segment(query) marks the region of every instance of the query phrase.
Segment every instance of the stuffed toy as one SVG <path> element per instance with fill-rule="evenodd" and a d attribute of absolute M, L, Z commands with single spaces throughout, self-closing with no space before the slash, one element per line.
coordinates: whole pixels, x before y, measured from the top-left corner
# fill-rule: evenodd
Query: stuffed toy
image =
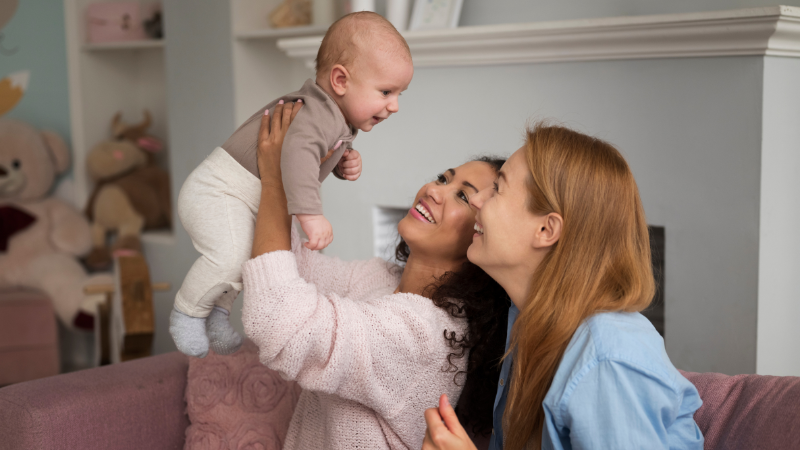
<path fill-rule="evenodd" d="M 145 133 L 151 122 L 150 114 L 146 110 L 144 121 L 137 125 L 127 125 L 121 121 L 121 115 L 117 113 L 112 122 L 113 140 L 101 142 L 92 149 L 87 158 L 88 173 L 96 184 L 86 208 L 86 214 L 92 222 L 92 249 L 85 263 L 92 269 L 101 270 L 110 266 L 113 254 L 123 254 L 127 252 L 141 252 L 141 231 L 150 229 L 169 228 L 171 224 L 171 209 L 169 179 L 168 173 L 155 165 L 155 153 L 163 148 L 161 141 Z M 109 233 L 116 234 L 116 239 L 110 249 L 106 244 Z"/>
<path fill-rule="evenodd" d="M 48 196 L 57 174 L 64 172 L 69 166 L 69 152 L 62 138 L 50 131 L 40 131 L 20 121 L 0 119 L 0 288 L 23 287 L 37 289 L 47 294 L 53 302 L 58 318 L 67 327 L 93 329 L 94 299 L 85 295 L 83 289 L 86 284 L 103 283 L 111 279 L 106 273 L 89 278 L 77 258 L 89 251 L 91 242 L 89 224 L 79 211 L 62 201 Z"/>

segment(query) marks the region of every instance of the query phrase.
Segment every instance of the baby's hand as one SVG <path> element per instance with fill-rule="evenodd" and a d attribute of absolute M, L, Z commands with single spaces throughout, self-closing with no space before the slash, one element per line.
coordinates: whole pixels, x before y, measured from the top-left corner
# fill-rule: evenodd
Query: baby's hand
<path fill-rule="evenodd" d="M 354 181 L 358 179 L 362 170 L 362 161 L 359 152 L 353 149 L 350 149 L 345 151 L 342 157 L 338 163 L 338 170 L 345 180 Z"/>
<path fill-rule="evenodd" d="M 303 245 L 310 250 L 320 250 L 325 248 L 332 242 L 333 238 L 332 227 L 328 220 L 323 215 L 301 214 L 297 214 L 296 216 L 300 223 L 303 230 L 310 240 Z"/>

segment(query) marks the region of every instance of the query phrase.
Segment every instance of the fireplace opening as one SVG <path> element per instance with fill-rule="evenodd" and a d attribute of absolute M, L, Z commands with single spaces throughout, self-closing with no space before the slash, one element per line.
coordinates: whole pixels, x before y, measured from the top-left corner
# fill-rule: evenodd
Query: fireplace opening
<path fill-rule="evenodd" d="M 651 258 L 653 273 L 655 279 L 656 287 L 655 295 L 651 304 L 642 314 L 649 319 L 661 336 L 664 337 L 664 325 L 665 321 L 664 314 L 664 260 L 665 238 L 665 228 L 660 226 L 648 226 L 650 238 Z"/>

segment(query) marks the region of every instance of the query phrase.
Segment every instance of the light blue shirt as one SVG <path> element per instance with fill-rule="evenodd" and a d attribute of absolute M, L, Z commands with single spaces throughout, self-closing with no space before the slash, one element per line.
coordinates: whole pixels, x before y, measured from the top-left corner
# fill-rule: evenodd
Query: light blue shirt
<path fill-rule="evenodd" d="M 663 340 L 648 320 L 638 313 L 598 313 L 583 322 L 575 332 L 566 350 L 543 404 L 545 415 L 542 448 L 555 450 L 582 449 L 703 449 L 704 439 L 693 418 L 694 413 L 702 404 L 696 388 L 678 372 L 671 363 L 664 348 Z M 508 377 L 507 372 L 502 386 L 498 386 L 498 400 L 494 413 L 495 429 L 489 449 L 502 449 L 502 427 L 499 426 L 507 395 Z"/>
<path fill-rule="evenodd" d="M 498 382 L 497 392 L 494 404 L 493 423 L 493 428 L 490 440 L 489 450 L 499 450 L 503 448 L 502 414 L 505 409 L 507 399 L 508 391 L 510 371 L 512 363 L 512 357 L 508 357 L 502 362 L 501 371 Z M 512 303 L 509 309 L 507 330 L 506 351 L 508 350 L 510 343 L 511 331 L 519 313 L 518 308 Z"/>

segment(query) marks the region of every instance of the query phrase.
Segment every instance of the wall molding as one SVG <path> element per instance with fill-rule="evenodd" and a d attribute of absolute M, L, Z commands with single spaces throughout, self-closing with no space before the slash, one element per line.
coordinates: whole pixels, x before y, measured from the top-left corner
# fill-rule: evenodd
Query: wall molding
<path fill-rule="evenodd" d="M 476 65 L 630 59 L 750 55 L 800 57 L 800 7 L 774 6 L 721 11 L 544 22 L 464 27 L 440 30 L 408 31 L 404 35 L 412 51 L 415 67 Z M 276 45 L 290 57 L 303 60 L 311 68 L 323 36 L 279 40 Z"/>

